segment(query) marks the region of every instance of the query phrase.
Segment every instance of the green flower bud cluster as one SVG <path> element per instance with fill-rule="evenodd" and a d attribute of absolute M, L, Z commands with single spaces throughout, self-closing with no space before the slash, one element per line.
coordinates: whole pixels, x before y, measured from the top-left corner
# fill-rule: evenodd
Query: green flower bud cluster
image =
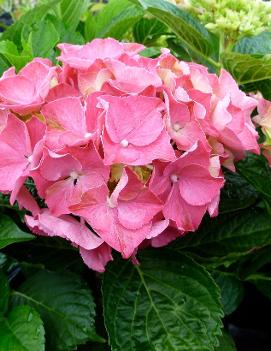
<path fill-rule="evenodd" d="M 209 30 L 215 33 L 223 33 L 230 39 L 236 40 L 248 35 L 256 35 L 271 28 L 271 5 L 269 2 L 265 2 L 261 0 L 173 0 L 175 1 L 169 0 L 179 6 L 189 8 L 205 25 Z"/>

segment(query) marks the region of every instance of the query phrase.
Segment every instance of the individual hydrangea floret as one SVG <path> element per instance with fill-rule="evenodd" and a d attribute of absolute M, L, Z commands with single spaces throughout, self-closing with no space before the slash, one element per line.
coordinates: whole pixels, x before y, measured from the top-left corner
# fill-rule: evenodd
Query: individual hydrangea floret
<path fill-rule="evenodd" d="M 234 162 L 243 158 L 248 151 L 259 153 L 257 141 L 258 135 L 249 117 L 259 101 L 243 93 L 229 73 L 222 69 L 219 77 L 208 72 L 207 68 L 197 64 L 180 61 L 164 48 L 158 58 L 141 57 L 142 44 L 122 43 L 110 38 L 97 40 L 85 45 L 59 44 L 61 66 L 53 66 L 50 61 L 36 58 L 18 73 L 12 68 L 5 72 L 0 80 L 0 192 L 10 195 L 11 204 L 17 201 L 20 206 L 28 211 L 24 221 L 36 235 L 61 237 L 77 247 L 84 261 L 91 268 L 102 273 L 108 261 L 112 260 L 112 249 L 116 250 L 126 259 L 131 258 L 135 263 L 137 251 L 147 246 L 160 247 L 185 234 L 197 229 L 206 213 L 212 217 L 218 214 L 220 191 L 224 184 L 223 166 L 234 171 Z M 35 184 L 37 196 L 33 197 L 25 184 L 29 179 Z"/>

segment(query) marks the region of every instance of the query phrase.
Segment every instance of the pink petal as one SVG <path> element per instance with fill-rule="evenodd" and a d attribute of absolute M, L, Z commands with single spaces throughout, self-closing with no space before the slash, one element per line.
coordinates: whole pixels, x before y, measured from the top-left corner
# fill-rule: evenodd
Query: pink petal
<path fill-rule="evenodd" d="M 104 155 L 104 164 L 109 165 L 116 163 L 123 163 L 129 165 L 145 165 L 150 163 L 154 160 L 172 161 L 176 159 L 175 155 L 174 150 L 171 145 L 169 136 L 165 130 L 161 134 L 156 141 L 144 147 L 134 146 L 131 144 L 126 147 L 124 147 L 119 144 L 113 143 L 105 133 L 103 137 Z"/>
<path fill-rule="evenodd" d="M 27 187 L 23 186 L 18 193 L 16 199 L 18 203 L 20 208 L 23 208 L 31 212 L 33 216 L 37 216 L 39 214 L 40 210 L 40 209 L 37 203 L 33 197 L 30 193 L 26 188 Z"/>
<path fill-rule="evenodd" d="M 48 236 L 58 236 L 70 241 L 75 245 L 77 245 L 87 250 L 91 250 L 96 248 L 100 246 L 103 242 L 102 240 L 86 227 L 84 223 L 80 223 L 70 216 L 63 216 L 58 218 L 52 215 L 49 211 L 45 209 L 42 213 L 39 214 L 36 220 L 31 219 L 30 221 L 28 216 L 26 216 L 26 220 L 27 224 L 31 227 L 36 227 L 40 230 L 48 234 Z"/>
<path fill-rule="evenodd" d="M 112 250 L 110 246 L 105 243 L 103 243 L 98 247 L 94 249 L 90 250 L 87 250 L 83 248 L 80 248 L 80 253 L 85 264 L 90 268 L 101 273 L 105 271 L 105 267 L 108 262 L 113 260 L 113 258 L 111 252 Z"/>
<path fill-rule="evenodd" d="M 86 70 L 98 59 L 103 60 L 107 58 L 116 58 L 120 56 L 124 52 L 123 45 L 119 42 L 113 39 L 109 38 L 107 39 L 95 39 L 91 42 L 85 45 L 58 44 L 58 47 L 61 51 L 61 55 L 57 59 L 62 62 L 67 64 L 71 67 L 82 70 Z"/>
<path fill-rule="evenodd" d="M 144 146 L 149 144 L 156 140 L 161 133 L 164 127 L 160 112 L 162 107 L 162 103 L 161 100 L 156 98 L 130 96 L 128 97 L 110 97 L 108 104 L 108 107 L 106 115 L 106 128 L 109 136 L 114 143 L 119 143 L 123 140 L 126 140 L 135 146 Z"/>
<path fill-rule="evenodd" d="M 180 194 L 185 201 L 191 205 L 196 206 L 201 206 L 211 202 L 213 199 L 219 195 L 220 190 L 224 183 L 224 179 L 211 177 L 209 170 L 203 168 L 196 165 L 191 164 L 190 166 L 183 168 L 180 174 L 179 185 Z"/>
<path fill-rule="evenodd" d="M 166 219 L 169 219 L 175 222 L 179 230 L 186 231 L 195 231 L 198 227 L 206 211 L 207 207 L 205 206 L 192 206 L 185 202 L 181 196 L 177 184 L 173 185 L 172 190 L 163 209 L 163 213 Z"/>

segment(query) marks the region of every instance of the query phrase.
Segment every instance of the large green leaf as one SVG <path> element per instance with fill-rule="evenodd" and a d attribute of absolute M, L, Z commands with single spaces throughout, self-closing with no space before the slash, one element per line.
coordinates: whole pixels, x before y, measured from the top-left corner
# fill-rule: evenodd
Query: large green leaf
<path fill-rule="evenodd" d="M 21 53 L 19 53 L 17 48 L 15 44 L 11 41 L 7 40 L 3 41 L 0 41 L 0 54 L 2 54 L 7 60 L 11 66 L 16 66 L 14 67 L 18 70 L 21 68 L 28 62 L 32 59 L 32 55 L 25 55 Z"/>
<path fill-rule="evenodd" d="M 12 247 L 5 249 L 8 256 L 20 262 L 24 269 L 31 265 L 37 268 L 45 268 L 49 270 L 60 271 L 71 270 L 77 273 L 83 273 L 85 266 L 77 249 L 73 247 L 70 243 L 63 239 L 59 238 L 50 238 L 38 236 L 34 241 L 21 243 L 16 245 L 16 251 Z"/>
<path fill-rule="evenodd" d="M 219 300 L 219 291 L 211 277 L 202 267 L 186 256 L 166 250 L 150 250 L 139 256 L 140 266 L 135 266 L 122 260 L 116 260 L 107 267 L 103 283 L 103 297 L 105 324 L 110 337 L 110 343 L 113 351 L 163 351 L 212 351 L 217 344 L 217 338 L 220 334 L 222 310 Z"/>
<path fill-rule="evenodd" d="M 239 172 L 257 191 L 263 195 L 266 199 L 271 201 L 271 170 L 266 159 L 262 156 L 250 154 L 247 158 L 241 161 L 237 164 L 237 168 Z"/>
<path fill-rule="evenodd" d="M 45 57 L 49 57 L 52 51 L 52 50 L 59 41 L 60 37 L 54 25 L 48 18 L 44 18 L 44 19 L 34 26 L 32 31 L 31 31 L 28 39 L 30 44 L 32 48 L 33 56 Z"/>
<path fill-rule="evenodd" d="M 271 32 L 263 32 L 256 36 L 245 37 L 238 41 L 235 45 L 233 49 L 233 51 L 245 54 L 257 54 L 262 55 L 271 54 Z"/>
<path fill-rule="evenodd" d="M 8 69 L 10 65 L 6 59 L 1 55 L 0 56 L 0 74 L 1 76 L 3 72 Z"/>
<path fill-rule="evenodd" d="M 224 52 L 221 57 L 224 67 L 230 72 L 240 85 L 243 84 L 252 83 L 260 81 L 271 78 L 271 58 L 269 54 L 264 56 L 260 55 L 254 55 L 246 54 L 231 52 Z"/>
<path fill-rule="evenodd" d="M 0 270 L 0 314 L 3 313 L 5 313 L 8 307 L 9 297 L 10 292 L 9 285 L 6 275 Z"/>
<path fill-rule="evenodd" d="M 133 30 L 133 35 L 136 42 L 144 44 L 149 46 L 153 44 L 160 36 L 165 34 L 167 31 L 167 27 L 162 23 L 158 20 L 154 18 L 149 19 L 147 18 L 143 18 L 135 24 Z"/>
<path fill-rule="evenodd" d="M 26 306 L 18 306 L 13 308 L 7 317 L 0 316 L 0 351 L 44 351 L 45 349 L 44 327 L 41 319 L 37 312 L 29 306 L 25 305 Z"/>
<path fill-rule="evenodd" d="M 90 41 L 94 39 L 95 38 L 96 28 L 96 16 L 94 16 L 92 12 L 89 12 L 86 19 L 84 23 L 84 37 L 86 41 Z"/>
<path fill-rule="evenodd" d="M 247 280 L 255 285 L 259 291 L 261 291 L 264 295 L 270 299 L 271 299 L 271 276 L 266 276 L 263 274 L 255 274 L 248 277 Z"/>
<path fill-rule="evenodd" d="M 91 293 L 86 284 L 77 275 L 69 273 L 56 273 L 43 270 L 38 272 L 26 281 L 20 286 L 19 290 L 14 292 L 12 300 L 13 304 L 29 304 L 38 310 L 44 322 L 46 333 L 46 340 L 49 350 L 62 350 L 64 351 L 73 350 L 77 344 L 80 344 L 92 339 L 97 340 L 94 326 L 95 306 Z"/>
<path fill-rule="evenodd" d="M 237 269 L 238 269 L 238 275 L 242 278 L 240 279 L 245 279 L 249 276 L 255 274 L 259 271 L 265 269 L 265 266 L 270 264 L 271 262 L 271 246 L 267 246 L 259 250 L 251 252 L 251 253 L 243 258 L 239 261 Z"/>
<path fill-rule="evenodd" d="M 237 279 L 235 275 L 228 273 L 217 271 L 213 271 L 212 275 L 215 280 L 221 291 L 221 295 L 223 308 L 226 315 L 230 314 L 236 310 L 242 300 L 244 291 L 242 282 L 238 279 Z"/>
<path fill-rule="evenodd" d="M 90 2 L 89 0 L 61 0 L 60 5 L 59 3 L 60 17 L 63 22 L 70 31 L 75 31 L 79 23 L 81 17 L 87 9 Z"/>
<path fill-rule="evenodd" d="M 196 18 L 186 11 L 164 0 L 131 0 L 135 3 L 139 4 L 147 11 L 166 24 L 179 38 L 185 45 L 189 49 L 195 54 L 203 57 L 209 62 L 218 67 L 216 60 L 218 59 L 218 39 L 210 33 Z"/>
<path fill-rule="evenodd" d="M 34 236 L 21 230 L 17 226 L 10 217 L 7 216 L 0 213 L 0 249 L 5 247 L 13 243 L 31 240 L 35 238 Z"/>
<path fill-rule="evenodd" d="M 247 208 L 254 204 L 258 200 L 259 196 L 258 192 L 254 188 L 253 186 L 246 181 L 246 179 L 239 174 L 235 172 L 235 173 L 228 171 L 224 172 L 226 180 L 225 185 L 222 190 L 221 195 L 219 209 L 219 213 L 225 213 Z"/>
<path fill-rule="evenodd" d="M 77 31 L 72 31 L 66 28 L 65 24 L 64 24 L 60 18 L 54 15 L 50 14 L 49 14 L 45 17 L 51 21 L 52 22 L 58 34 L 59 38 L 59 42 L 62 42 L 76 44 L 83 44 L 86 42 L 85 41 L 82 35 Z"/>
<path fill-rule="evenodd" d="M 217 351 L 236 351 L 235 343 L 234 342 L 232 338 L 227 332 L 223 331 L 223 333 L 219 340 L 220 341 L 220 345 L 219 346 L 216 350 Z"/>
<path fill-rule="evenodd" d="M 112 37 L 118 39 L 122 39 L 122 37 L 127 31 L 130 28 L 142 17 L 144 12 L 140 7 L 133 4 L 127 0 L 111 0 L 99 13 L 96 18 L 95 31 L 95 36 L 104 38 L 107 37 Z"/>
<path fill-rule="evenodd" d="M 190 233 L 179 239 L 174 242 L 171 247 L 179 251 L 187 251 L 192 253 L 198 257 L 216 264 L 222 263 L 239 257 L 261 247 L 266 246 L 271 243 L 271 216 L 262 210 L 251 209 L 243 211 L 222 215 L 214 219 L 205 218 L 198 231 L 194 233 Z"/>
<path fill-rule="evenodd" d="M 38 23 L 51 11 L 55 8 L 53 7 L 58 4 L 60 0 L 50 0 L 45 3 L 35 7 L 31 10 L 27 11 L 19 20 L 15 21 L 15 23 L 9 27 L 5 31 L 0 39 L 6 40 L 10 40 L 14 42 L 20 50 L 22 48 L 21 43 L 21 36 L 24 26 L 28 26 L 30 29 L 32 24 Z"/>

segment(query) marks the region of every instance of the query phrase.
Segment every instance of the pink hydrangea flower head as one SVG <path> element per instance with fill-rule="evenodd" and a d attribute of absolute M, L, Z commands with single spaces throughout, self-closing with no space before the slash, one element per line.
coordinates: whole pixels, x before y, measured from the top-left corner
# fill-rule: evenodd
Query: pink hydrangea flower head
<path fill-rule="evenodd" d="M 219 76 L 209 73 L 207 68 L 196 63 L 179 61 L 168 49 L 162 49 L 159 57 L 153 59 L 141 56 L 140 52 L 145 47 L 135 43 L 123 43 L 111 38 L 94 40 L 86 45 L 59 44 L 61 65 L 53 66 L 49 60 L 36 58 L 17 73 L 11 68 L 4 72 L 0 80 L 0 191 L 10 195 L 11 204 L 17 201 L 19 207 L 29 211 L 25 219 L 28 226 L 36 235 L 58 236 L 71 242 L 73 246 L 78 248 L 83 260 L 88 267 L 103 273 L 106 263 L 112 260 L 112 248 L 137 265 L 137 251 L 149 246 L 161 247 L 191 231 L 196 231 L 207 211 L 211 217 L 217 216 L 221 189 L 224 183 L 223 166 L 235 171 L 234 161 L 244 158 L 247 152 L 259 153 L 258 135 L 251 119 L 252 112 L 257 106 L 259 115 L 254 118 L 254 122 L 263 129 L 266 139 L 261 148 L 271 164 L 271 140 L 270 103 L 258 97 L 246 96 L 228 72 L 222 69 Z M 34 197 L 28 189 L 33 181 L 37 193 Z"/>

